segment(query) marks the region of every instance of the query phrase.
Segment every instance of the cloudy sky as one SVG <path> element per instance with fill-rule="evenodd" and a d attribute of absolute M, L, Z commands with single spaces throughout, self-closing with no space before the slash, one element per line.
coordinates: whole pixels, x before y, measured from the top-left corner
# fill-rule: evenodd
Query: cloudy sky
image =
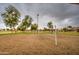
<path fill-rule="evenodd" d="M 63 4 L 59 3 L 61 4 L 56 3 L 58 4 L 54 3 L 46 3 L 42 4 L 38 3 L 36 4 L 32 3 L 34 4 L 30 3 L 28 3 L 22 4 L 24 3 L 20 4 L 22 3 L 17 4 L 19 3 L 15 4 L 10 4 L 12 3 L 8 4 L 0 4 L 0 28 L 6 28 L 2 20 L 1 13 L 3 13 L 4 12 L 6 7 L 10 5 L 12 5 L 18 9 L 21 14 L 21 16 L 20 20 L 22 20 L 23 19 L 25 15 L 30 15 L 33 19 L 33 23 L 34 23 L 38 22 L 36 21 L 37 19 L 37 15 L 39 12 L 39 28 L 47 27 L 47 23 L 50 21 L 52 21 L 55 26 L 56 24 L 57 28 L 61 28 L 69 25 L 75 26 L 79 26 L 79 5 L 69 4 L 65 4 L 67 3 Z"/>

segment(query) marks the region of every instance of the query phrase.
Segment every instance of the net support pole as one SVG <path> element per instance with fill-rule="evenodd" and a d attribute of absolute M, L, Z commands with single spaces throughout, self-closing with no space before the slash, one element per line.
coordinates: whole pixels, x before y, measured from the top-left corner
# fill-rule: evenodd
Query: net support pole
<path fill-rule="evenodd" d="M 38 19 L 39 21 L 38 17 L 39 19 L 39 14 L 37 14 L 37 27 L 38 25 Z M 37 35 L 38 33 L 38 26 L 37 28 Z"/>
<path fill-rule="evenodd" d="M 55 44 L 57 47 L 57 35 L 56 24 L 55 27 Z"/>

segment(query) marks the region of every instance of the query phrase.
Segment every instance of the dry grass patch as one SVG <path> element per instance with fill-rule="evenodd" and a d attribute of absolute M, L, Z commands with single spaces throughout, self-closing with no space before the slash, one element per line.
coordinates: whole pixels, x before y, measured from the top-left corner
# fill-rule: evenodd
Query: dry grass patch
<path fill-rule="evenodd" d="M 20 35 L 19 34 L 17 35 L 4 35 L 0 36 L 0 54 L 32 54 L 30 55 L 37 54 L 52 54 L 50 55 L 55 54 L 79 54 L 79 36 L 66 36 L 60 35 L 56 36 L 58 37 L 58 46 L 55 46 L 54 41 L 54 35 L 48 34 L 38 34 L 40 35 L 32 34 L 28 35 L 24 34 Z"/>

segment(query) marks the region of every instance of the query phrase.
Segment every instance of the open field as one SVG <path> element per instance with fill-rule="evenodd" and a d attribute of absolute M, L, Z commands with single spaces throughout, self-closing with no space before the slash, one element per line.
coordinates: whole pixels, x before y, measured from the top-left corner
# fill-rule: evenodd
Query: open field
<path fill-rule="evenodd" d="M 36 32 L 35 35 L 33 31 L 33 33 L 31 32 L 20 32 L 12 34 L 8 32 L 7 33 L 1 32 L 0 37 L 0 54 L 19 54 L 17 55 L 21 54 L 25 54 L 30 55 L 28 54 L 35 55 L 33 54 L 38 55 L 39 54 L 44 55 L 44 54 L 48 55 L 51 54 L 49 55 L 56 54 L 60 54 L 58 55 L 65 54 L 78 54 L 79 56 L 79 33 L 75 32 L 65 32 L 67 33 L 63 32 L 59 32 L 57 35 L 58 40 L 58 44 L 59 45 L 55 46 L 54 36 L 54 33 L 50 34 L 49 32 L 40 32 L 37 36 Z"/>

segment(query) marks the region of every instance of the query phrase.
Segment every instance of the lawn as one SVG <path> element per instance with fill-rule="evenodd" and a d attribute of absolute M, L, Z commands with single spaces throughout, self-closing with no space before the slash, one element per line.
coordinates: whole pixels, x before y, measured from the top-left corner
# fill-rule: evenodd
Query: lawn
<path fill-rule="evenodd" d="M 4 35 L 17 34 L 28 34 L 26 35 L 31 34 L 37 34 L 37 31 L 18 31 L 16 32 L 12 31 L 14 32 L 10 31 L 0 31 L 0 35 Z M 57 32 L 57 35 L 62 35 L 65 34 L 63 35 L 75 36 L 79 36 L 79 32 Z M 46 31 L 39 31 L 38 34 L 54 34 L 54 32 L 50 33 L 52 32 Z"/>
<path fill-rule="evenodd" d="M 59 32 L 61 33 L 57 33 L 58 44 L 56 47 L 55 42 L 54 33 L 50 34 L 52 33 L 46 32 L 39 32 L 38 36 L 36 33 L 38 32 L 35 32 L 35 34 L 31 32 L 17 32 L 17 34 L 13 33 L 15 34 L 10 33 L 12 32 L 8 33 L 7 31 L 5 35 L 4 31 L 1 35 L 0 33 L 0 54 L 7 54 L 16 55 L 14 54 L 20 55 L 24 55 L 22 54 L 29 55 L 59 55 L 66 54 L 64 55 L 69 54 L 69 55 L 72 54 L 72 55 L 75 54 L 79 55 L 79 37 L 77 32 L 74 32 L 76 35 L 70 34 L 70 33 L 74 33 L 72 32 L 67 32 L 69 33 L 66 32 L 67 33 L 62 32 L 64 33 Z M 29 34 L 31 35 L 28 35 Z"/>
<path fill-rule="evenodd" d="M 53 34 L 53 31 L 52 33 L 48 31 L 38 31 L 40 32 L 34 31 L 15 31 L 17 32 L 11 31 L 0 31 L 0 35 L 7 35 L 14 34 L 12 35 L 17 34 L 28 34 L 26 35 L 31 34 L 38 34 L 36 33 L 43 34 Z"/>
<path fill-rule="evenodd" d="M 79 36 L 79 32 L 59 32 L 56 34 L 61 34 L 64 35 L 62 34 L 66 35 L 77 36 Z"/>

